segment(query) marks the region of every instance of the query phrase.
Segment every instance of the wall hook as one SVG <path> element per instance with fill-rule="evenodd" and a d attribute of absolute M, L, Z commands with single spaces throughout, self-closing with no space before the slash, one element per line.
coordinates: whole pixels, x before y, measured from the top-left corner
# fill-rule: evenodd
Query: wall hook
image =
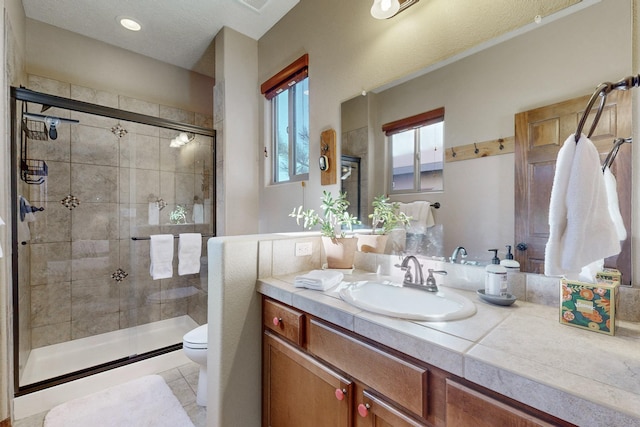
<path fill-rule="evenodd" d="M 264 157 L 267 158 L 268 156 L 268 154 L 267 147 L 264 147 Z"/>
<path fill-rule="evenodd" d="M 457 154 L 454 150 L 453 146 L 451 149 L 452 157 L 453 157 L 455 158 Z"/>
<path fill-rule="evenodd" d="M 478 150 L 477 145 L 478 144 L 474 143 L 474 149 L 475 147 L 474 152 L 476 154 L 480 153 L 479 152 L 479 148 Z"/>
<path fill-rule="evenodd" d="M 321 152 L 324 156 L 329 150 L 329 146 L 326 143 L 321 146 Z"/>
<path fill-rule="evenodd" d="M 498 139 L 499 145 L 499 149 L 502 150 L 504 149 L 504 143 L 503 145 L 504 139 L 500 138 Z"/>

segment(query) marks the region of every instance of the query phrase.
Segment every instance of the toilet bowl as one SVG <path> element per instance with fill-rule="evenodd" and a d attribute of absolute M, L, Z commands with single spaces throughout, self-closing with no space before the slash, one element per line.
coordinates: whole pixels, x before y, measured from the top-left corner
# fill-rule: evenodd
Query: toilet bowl
<path fill-rule="evenodd" d="M 188 358 L 200 366 L 199 372 L 196 401 L 199 406 L 207 406 L 207 359 L 208 337 L 208 324 L 204 324 L 192 330 L 184 335 L 183 340 L 183 350 Z"/>

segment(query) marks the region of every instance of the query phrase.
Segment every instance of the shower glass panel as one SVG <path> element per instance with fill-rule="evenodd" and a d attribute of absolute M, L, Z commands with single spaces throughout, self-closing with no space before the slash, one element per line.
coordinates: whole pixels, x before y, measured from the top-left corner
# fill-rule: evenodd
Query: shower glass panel
<path fill-rule="evenodd" d="M 23 394 L 113 367 L 181 348 L 183 334 L 206 321 L 207 285 L 206 240 L 215 234 L 214 131 L 209 129 L 53 97 L 24 90 L 13 90 L 13 191 L 15 211 L 14 258 L 14 333 L 17 395 Z M 154 280 L 150 274 L 150 235 L 169 234 L 174 236 L 173 277 Z M 178 275 L 179 237 L 180 233 L 201 233 L 202 257 L 194 262 L 201 267 L 198 273 Z"/>

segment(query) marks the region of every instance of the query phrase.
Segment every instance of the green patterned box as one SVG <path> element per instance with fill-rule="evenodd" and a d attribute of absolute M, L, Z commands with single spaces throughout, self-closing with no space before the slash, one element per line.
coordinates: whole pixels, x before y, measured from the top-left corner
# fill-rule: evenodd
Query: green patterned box
<path fill-rule="evenodd" d="M 597 283 L 590 283 L 561 279 L 560 296 L 560 323 L 611 335 L 615 335 L 615 311 L 619 285 L 619 281 L 597 278 Z"/>

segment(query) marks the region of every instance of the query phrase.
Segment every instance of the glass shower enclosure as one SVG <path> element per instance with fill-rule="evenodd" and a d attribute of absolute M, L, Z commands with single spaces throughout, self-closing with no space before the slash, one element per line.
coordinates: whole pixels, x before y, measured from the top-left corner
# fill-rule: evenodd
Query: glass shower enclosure
<path fill-rule="evenodd" d="M 207 283 L 206 240 L 215 234 L 215 130 L 18 88 L 11 88 L 12 156 L 12 244 L 15 384 L 16 396 L 181 348 L 183 334 L 207 321 Z M 150 276 L 150 235 L 169 234 L 174 235 L 173 277 L 155 280 Z M 200 233 L 202 237 L 202 254 L 199 273 L 179 275 L 177 258 L 180 233 Z"/>

